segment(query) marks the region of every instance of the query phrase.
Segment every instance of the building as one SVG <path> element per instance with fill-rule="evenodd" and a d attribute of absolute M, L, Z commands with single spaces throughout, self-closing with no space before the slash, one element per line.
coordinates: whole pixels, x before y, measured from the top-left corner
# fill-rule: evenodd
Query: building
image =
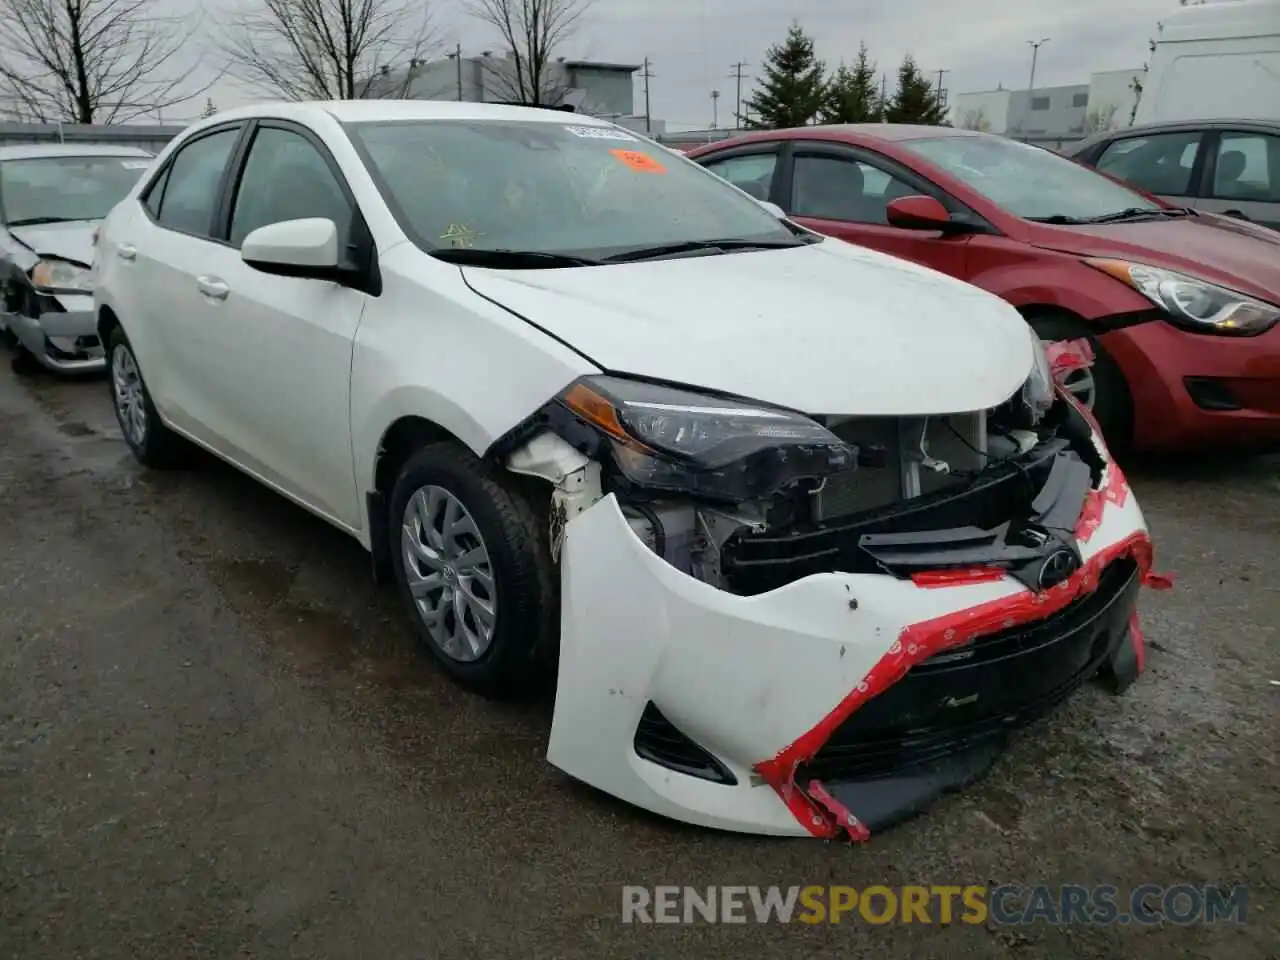
<path fill-rule="evenodd" d="M 957 94 L 953 99 L 952 122 L 955 126 L 982 130 L 1052 146 L 1081 139 L 1096 131 L 1131 124 L 1143 69 L 1095 72 L 1088 83 L 1026 90 L 1003 89 Z"/>
<path fill-rule="evenodd" d="M 366 96 L 481 102 L 501 102 L 519 99 L 514 62 L 510 56 L 499 56 L 487 51 L 479 56 L 464 57 L 457 54 L 435 61 L 412 61 L 408 67 L 399 69 L 385 68 L 366 85 Z M 641 69 L 640 65 L 578 61 L 560 58 L 548 65 L 539 96 L 549 104 L 568 104 L 578 112 L 609 118 L 632 127 L 644 120 L 635 116 L 634 74 Z"/>

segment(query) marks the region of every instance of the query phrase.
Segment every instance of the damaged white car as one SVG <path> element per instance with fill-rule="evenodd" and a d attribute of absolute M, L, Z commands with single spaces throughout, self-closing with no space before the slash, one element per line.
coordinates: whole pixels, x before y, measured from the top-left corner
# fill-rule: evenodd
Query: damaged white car
<path fill-rule="evenodd" d="M 62 374 L 94 373 L 103 370 L 103 349 L 96 336 L 90 273 L 93 234 L 99 220 L 134 186 L 150 164 L 153 155 L 136 148 L 107 145 L 36 144 L 0 147 L 0 336 L 12 347 L 11 365 L 15 373 L 30 373 L 42 368 Z"/>
<path fill-rule="evenodd" d="M 396 580 L 430 654 L 458 681 L 490 693 L 517 692 L 553 664 L 558 683 L 547 759 L 573 776 L 649 810 L 694 823 L 739 831 L 863 839 L 983 769 L 1009 730 L 1024 726 L 1097 674 L 1125 688 L 1143 666 L 1135 598 L 1142 583 L 1158 584 L 1143 515 L 1085 411 L 1055 386 L 1052 365 L 1018 313 L 1000 299 L 921 267 L 809 233 L 687 160 L 605 122 L 518 107 L 436 102 L 357 101 L 251 107 L 202 121 L 165 150 L 152 175 L 103 223 L 96 262 L 98 319 L 123 436 L 144 464 L 172 463 L 186 440 L 202 445 L 355 537 L 372 555 L 377 575 Z"/>

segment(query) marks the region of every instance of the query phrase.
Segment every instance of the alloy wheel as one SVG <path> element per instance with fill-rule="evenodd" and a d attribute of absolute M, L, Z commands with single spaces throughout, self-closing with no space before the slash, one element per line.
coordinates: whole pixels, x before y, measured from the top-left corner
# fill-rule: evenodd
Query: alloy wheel
<path fill-rule="evenodd" d="M 497 597 L 489 551 L 472 516 L 458 498 L 442 487 L 430 485 L 419 488 L 407 502 L 402 520 L 401 547 L 407 584 L 415 607 L 433 643 L 445 656 L 460 662 L 473 662 L 482 656 L 491 646 L 497 615 Z"/>
<path fill-rule="evenodd" d="M 137 365 L 128 347 L 118 344 L 112 355 L 111 369 L 114 401 L 118 420 L 129 441 L 137 448 L 147 441 L 148 419 L 142 381 Z"/>

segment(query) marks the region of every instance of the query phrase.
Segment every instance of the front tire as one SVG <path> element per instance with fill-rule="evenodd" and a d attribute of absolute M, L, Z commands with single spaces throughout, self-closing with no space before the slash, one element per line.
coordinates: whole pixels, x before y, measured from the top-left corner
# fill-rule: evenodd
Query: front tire
<path fill-rule="evenodd" d="M 487 464 L 456 443 L 429 444 L 416 452 L 403 467 L 390 497 L 389 533 L 395 577 L 425 647 L 450 677 L 458 683 L 488 696 L 503 697 L 530 692 L 536 687 L 555 648 L 558 612 L 545 506 L 517 478 Z"/>
<path fill-rule="evenodd" d="M 1132 397 L 1122 371 L 1096 339 L 1086 324 L 1074 317 L 1054 314 L 1043 314 L 1029 318 L 1029 322 L 1036 335 L 1046 342 L 1055 342 L 1083 339 L 1089 342 L 1095 360 L 1088 370 L 1070 374 L 1064 386 L 1093 413 L 1109 446 L 1121 450 L 1127 447 L 1132 437 L 1133 414 Z"/>
<path fill-rule="evenodd" d="M 27 377 L 36 375 L 44 369 L 34 354 L 19 342 L 15 342 L 13 346 L 10 361 L 11 371 L 18 376 Z"/>
<path fill-rule="evenodd" d="M 137 460 L 148 467 L 161 468 L 177 465 L 186 451 L 183 440 L 167 428 L 158 416 L 130 343 L 122 328 L 116 326 L 108 338 L 106 353 L 113 407 L 125 441 Z"/>

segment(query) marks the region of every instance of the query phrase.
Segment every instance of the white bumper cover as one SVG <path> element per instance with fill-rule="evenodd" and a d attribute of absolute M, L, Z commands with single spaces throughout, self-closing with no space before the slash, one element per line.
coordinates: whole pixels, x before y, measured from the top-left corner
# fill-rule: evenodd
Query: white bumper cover
<path fill-rule="evenodd" d="M 796 767 L 813 756 L 841 721 L 928 656 L 978 635 L 1045 617 L 1096 586 L 1100 569 L 1121 555 L 1134 556 L 1145 583 L 1150 581 L 1151 548 L 1143 516 L 1118 467 L 1110 466 L 1100 488 L 1090 493 L 1076 533 L 1085 565 L 1067 581 L 1039 595 L 1007 577 L 930 587 L 888 576 L 829 573 L 807 577 L 760 596 L 731 595 L 681 573 L 653 553 L 634 532 L 611 495 L 568 521 L 562 559 L 563 609 L 558 688 L 547 760 L 572 776 L 638 806 L 669 817 L 714 828 L 762 834 L 866 837 L 867 832 L 849 811 L 817 802 L 793 783 Z M 633 745 L 638 722 L 650 700 L 684 734 L 717 757 L 736 777 L 737 785 L 726 785 L 679 773 L 638 756 Z"/>

